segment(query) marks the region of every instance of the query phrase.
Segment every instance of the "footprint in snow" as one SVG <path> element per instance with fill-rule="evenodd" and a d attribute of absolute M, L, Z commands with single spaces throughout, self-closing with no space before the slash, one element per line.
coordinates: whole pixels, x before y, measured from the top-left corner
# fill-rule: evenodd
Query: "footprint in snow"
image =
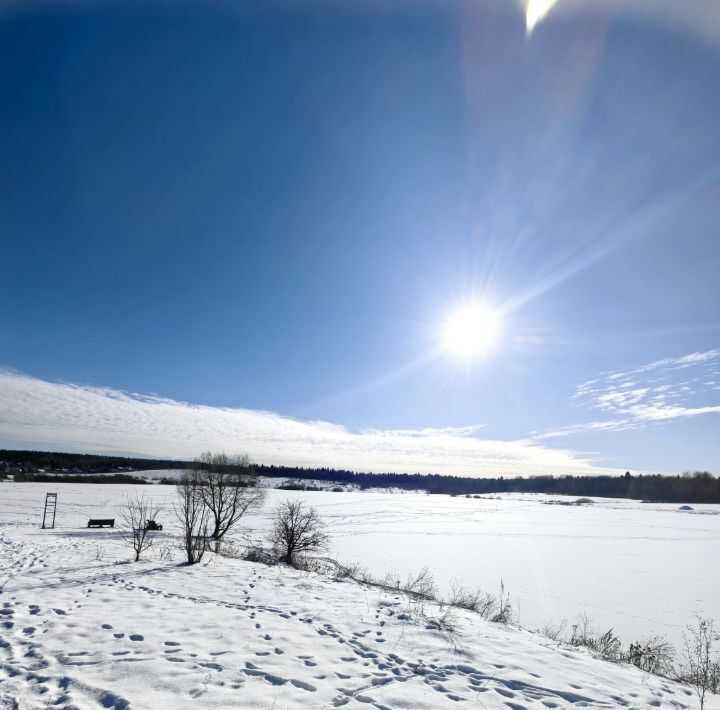
<path fill-rule="evenodd" d="M 314 692 L 318 689 L 309 683 L 291 678 L 290 683 L 294 686 L 300 688 L 309 692 Z"/>
<path fill-rule="evenodd" d="M 132 641 L 136 641 L 136 642 L 144 640 L 144 636 L 140 634 L 131 634 L 128 638 Z"/>
<path fill-rule="evenodd" d="M 198 665 L 205 668 L 213 669 L 211 670 L 222 671 L 224 667 L 219 664 L 211 662 L 202 662 Z"/>

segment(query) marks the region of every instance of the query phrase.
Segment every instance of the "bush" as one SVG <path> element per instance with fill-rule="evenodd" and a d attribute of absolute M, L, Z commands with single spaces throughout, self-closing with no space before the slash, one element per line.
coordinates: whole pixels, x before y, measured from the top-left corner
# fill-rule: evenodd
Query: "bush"
<path fill-rule="evenodd" d="M 596 653 L 605 660 L 616 661 L 620 660 L 622 657 L 620 640 L 611 629 L 601 634 L 592 628 L 591 621 L 587 615 L 581 614 L 578 619 L 578 623 L 574 624 L 572 635 L 570 641 L 571 645 L 578 647 L 584 647 L 589 649 Z"/>
<path fill-rule="evenodd" d="M 682 667 L 678 679 L 694 687 L 698 695 L 701 710 L 703 709 L 707 692 L 716 693 L 720 690 L 720 658 L 715 644 L 720 640 L 720 636 L 715 630 L 714 621 L 697 616 L 695 625 L 689 628 L 684 637 L 684 646 L 682 660 Z"/>
<path fill-rule="evenodd" d="M 428 568 L 423 568 L 418 574 L 412 575 L 408 575 L 405 581 L 401 580 L 395 572 L 389 572 L 380 584 L 392 590 L 401 592 L 414 599 L 423 600 L 437 600 L 437 589 L 432 574 Z"/>
<path fill-rule="evenodd" d="M 295 567 L 299 561 L 299 557 L 310 552 L 316 552 L 327 549 L 329 545 L 329 537 L 325 531 L 325 525 L 315 508 L 305 506 L 299 499 L 283 501 L 276 506 L 272 530 L 269 538 L 281 561 Z"/>
<path fill-rule="evenodd" d="M 154 543 L 155 532 L 147 527 L 148 521 L 154 521 L 160 510 L 160 506 L 144 496 L 136 494 L 132 496 L 128 495 L 126 499 L 126 503 L 120 514 L 122 523 L 121 534 L 123 541 L 134 549 L 136 562 L 140 560 L 142 552 L 150 548 Z"/>
<path fill-rule="evenodd" d="M 504 586 L 504 582 L 501 578 L 500 587 L 500 592 L 496 600 L 496 611 L 494 615 L 490 617 L 491 621 L 498 623 L 511 624 L 515 619 L 515 615 L 512 608 L 510 597 Z"/>
<path fill-rule="evenodd" d="M 624 661 L 632 664 L 644 671 L 669 678 L 673 675 L 674 661 L 674 649 L 666 640 L 660 637 L 653 637 L 645 641 L 631 643 L 623 658 Z"/>
<path fill-rule="evenodd" d="M 459 580 L 452 580 L 450 594 L 447 603 L 452 606 L 474 612 L 478 612 L 481 607 L 483 597 L 488 595 L 484 595 L 479 588 L 472 590 L 463 587 Z"/>
<path fill-rule="evenodd" d="M 563 619 L 562 621 L 553 623 L 551 622 L 546 623 L 540 631 L 541 634 L 552 641 L 559 642 L 563 640 L 567 627 L 567 619 Z"/>

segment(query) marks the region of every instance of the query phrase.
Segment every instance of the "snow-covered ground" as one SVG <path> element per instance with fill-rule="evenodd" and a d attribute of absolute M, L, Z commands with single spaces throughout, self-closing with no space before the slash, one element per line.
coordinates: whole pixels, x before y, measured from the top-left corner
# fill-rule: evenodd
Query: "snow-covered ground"
<path fill-rule="evenodd" d="M 368 708 L 438 708 L 462 705 L 481 708 L 628 707 L 696 707 L 697 701 L 687 688 L 633 669 L 593 659 L 588 653 L 561 647 L 528 632 L 485 622 L 476 615 L 456 610 L 453 615 L 454 634 L 432 622 L 443 613 L 430 603 L 423 609 L 406 598 L 318 575 L 209 555 L 199 566 L 186 567 L 177 550 L 173 559 L 164 559 L 159 545 L 141 563 L 129 563 L 129 550 L 120 543 L 118 530 L 84 528 L 89 517 L 115 515 L 127 486 L 59 485 L 58 527 L 41 531 L 38 526 L 46 484 L 0 484 L 0 708 Z M 455 503 L 460 522 L 469 516 L 464 505 L 480 505 L 483 501 L 365 494 L 343 501 L 344 494 L 307 494 L 332 521 L 333 533 L 348 539 L 352 522 L 374 512 L 381 535 L 401 520 L 418 537 L 422 522 L 408 516 L 407 506 L 417 505 L 427 521 Z M 172 502 L 172 488 L 154 486 L 141 489 Z M 485 501 L 489 520 L 506 501 Z M 262 529 L 266 517 L 255 516 L 255 531 Z M 345 528 L 340 511 L 353 516 Z M 171 543 L 171 532 L 162 532 L 162 541 Z M 706 707 L 720 708 L 714 696 Z M 162 522 L 172 523 L 167 512 Z"/>
<path fill-rule="evenodd" d="M 517 605 L 522 626 L 534 629 L 566 618 L 571 625 L 581 611 L 587 613 L 602 630 L 612 627 L 625 643 L 659 633 L 679 647 L 684 627 L 698 614 L 720 620 L 720 506 L 698 505 L 685 512 L 678 505 L 650 504 L 627 500 L 599 499 L 591 506 L 573 507 L 543 504 L 559 497 L 522 494 L 483 499 L 427 495 L 415 493 L 360 492 L 342 493 L 269 490 L 266 508 L 244 520 L 244 532 L 255 538 L 262 538 L 269 528 L 272 506 L 279 500 L 297 496 L 318 508 L 328 524 L 333 546 L 330 555 L 343 561 L 359 562 L 376 576 L 394 570 L 406 575 L 428 566 L 442 592 L 447 590 L 454 579 L 491 591 L 497 590 L 501 577 Z M 122 485 L 0 483 L 0 521 L 10 519 L 40 525 L 45 491 L 58 490 L 58 527 L 73 529 L 86 525 L 89 517 L 117 517 L 126 495 L 135 487 Z M 175 494 L 173 486 L 143 486 L 137 488 L 164 503 L 163 523 L 173 523 L 171 509 Z"/>

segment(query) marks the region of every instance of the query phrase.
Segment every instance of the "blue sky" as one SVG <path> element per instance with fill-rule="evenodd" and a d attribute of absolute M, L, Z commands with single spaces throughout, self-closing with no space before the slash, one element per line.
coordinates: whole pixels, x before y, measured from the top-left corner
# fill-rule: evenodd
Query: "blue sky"
<path fill-rule="evenodd" d="M 525 2 L 338 3 L 9 4 L 0 11 L 0 222 L 3 285 L 0 303 L 0 446 L 188 457 L 210 447 L 246 451 L 262 462 L 335 465 L 358 469 L 490 473 L 720 469 L 720 282 L 717 277 L 720 248 L 720 16 L 711 3 L 632 2 L 558 2 L 528 34 Z M 460 305 L 475 302 L 499 313 L 499 336 L 483 357 L 461 360 L 443 348 L 442 323 Z"/>

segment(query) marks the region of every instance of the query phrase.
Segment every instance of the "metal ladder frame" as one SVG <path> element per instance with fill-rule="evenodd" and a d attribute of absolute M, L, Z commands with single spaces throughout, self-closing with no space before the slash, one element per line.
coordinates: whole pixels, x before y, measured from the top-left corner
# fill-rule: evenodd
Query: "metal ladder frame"
<path fill-rule="evenodd" d="M 57 504 L 57 493 L 46 493 L 45 506 L 43 516 L 42 529 L 54 529 Z M 49 512 L 52 512 L 52 520 L 51 524 L 46 526 L 46 518 Z"/>

